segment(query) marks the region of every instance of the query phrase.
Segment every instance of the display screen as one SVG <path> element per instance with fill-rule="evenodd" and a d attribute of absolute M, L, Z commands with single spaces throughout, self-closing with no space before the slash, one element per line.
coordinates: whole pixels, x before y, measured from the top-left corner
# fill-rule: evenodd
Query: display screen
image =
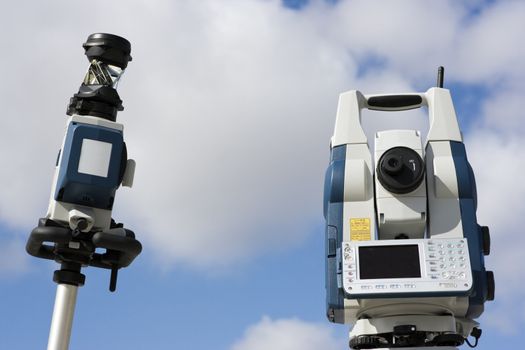
<path fill-rule="evenodd" d="M 421 277 L 420 261 L 419 258 L 418 245 L 394 245 L 390 246 L 369 246 L 359 247 L 359 267 L 360 279 L 380 279 L 403 278 L 417 278 Z"/>
<path fill-rule="evenodd" d="M 82 141 L 78 169 L 78 173 L 98 176 L 107 178 L 109 169 L 111 155 L 112 145 L 111 143 L 84 138 Z"/>

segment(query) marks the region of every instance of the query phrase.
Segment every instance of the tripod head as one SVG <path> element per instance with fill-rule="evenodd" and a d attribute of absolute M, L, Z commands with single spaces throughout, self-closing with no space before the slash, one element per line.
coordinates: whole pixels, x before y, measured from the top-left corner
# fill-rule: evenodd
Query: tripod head
<path fill-rule="evenodd" d="M 110 291 L 115 291 L 118 269 L 128 266 L 141 251 L 142 247 L 132 231 L 115 222 L 111 217 L 116 191 L 120 185 L 132 187 L 135 162 L 127 157 L 127 149 L 123 137 L 123 125 L 115 122 L 117 111 L 123 111 L 122 101 L 115 89 L 131 58 L 131 45 L 126 39 L 112 34 L 96 33 L 89 36 L 83 46 L 90 65 L 78 91 L 71 99 L 67 109 L 68 119 L 66 133 L 57 160 L 48 211 L 45 217 L 39 220 L 38 226 L 31 233 L 26 246 L 27 253 L 37 257 L 54 260 L 61 264 L 61 270 L 55 272 L 54 282 L 79 286 L 84 284 L 84 276 L 80 272 L 82 265 L 111 269 Z M 100 249 L 105 249 L 105 253 L 99 253 Z"/>
<path fill-rule="evenodd" d="M 484 258 L 490 251 L 489 228 L 478 225 L 476 215 L 477 198 L 473 171 L 468 162 L 464 145 L 449 91 L 443 88 L 444 71 L 441 66 L 438 75 L 438 86 L 423 93 L 412 93 L 381 95 L 364 95 L 358 91 L 349 91 L 340 95 L 334 134 L 331 140 L 331 157 L 325 180 L 324 213 L 326 224 L 326 268 L 327 314 L 330 322 L 355 324 L 350 335 L 350 348 L 359 349 L 461 345 L 470 334 L 481 335 L 474 319 L 482 314 L 485 301 L 494 299 L 494 273 L 485 269 Z M 367 109 L 391 112 L 418 108 L 428 106 L 430 127 L 425 141 L 418 130 L 387 130 L 375 133 L 375 150 L 371 152 L 361 124 L 361 109 Z"/>

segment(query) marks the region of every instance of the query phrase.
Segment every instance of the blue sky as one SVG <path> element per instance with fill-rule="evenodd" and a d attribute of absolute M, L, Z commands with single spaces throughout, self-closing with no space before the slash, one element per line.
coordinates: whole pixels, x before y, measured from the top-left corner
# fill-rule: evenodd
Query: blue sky
<path fill-rule="evenodd" d="M 252 0 L 150 1 L 146 3 L 49 1 L 45 3 L 28 0 L 6 5 L 0 15 L 0 29 L 6 34 L 0 59 L 2 120 L 0 155 L 4 164 L 0 179 L 5 184 L 0 197 L 0 349 L 38 349 L 46 345 L 56 286 L 51 275 L 57 264 L 28 257 L 23 248 L 28 234 L 47 207 L 54 162 L 65 129 L 65 105 L 76 90 L 88 65 L 80 46 L 90 33 L 99 31 L 119 34 L 131 40 L 133 59 L 118 89 L 125 107 L 117 119 L 124 124 L 129 155 L 138 161 L 134 188 L 119 189 L 113 216 L 135 231 L 145 250 L 129 268 L 121 270 L 116 294 L 108 293 L 109 271 L 86 268 L 87 284 L 80 289 L 71 342 L 71 349 L 200 349 L 253 350 L 264 349 L 345 349 L 348 327 L 330 324 L 325 318 L 322 187 L 339 92 L 357 88 L 365 93 L 423 91 L 434 85 L 437 66 L 445 65 L 445 86 L 451 90 L 479 187 L 479 222 L 492 227 L 493 249 L 485 264 L 496 273 L 496 301 L 486 304 L 486 312 L 479 320 L 484 331 L 478 349 L 519 349 L 520 332 L 525 328 L 525 304 L 521 293 L 525 273 L 519 268 L 524 242 L 519 218 L 524 211 L 525 184 L 516 180 L 525 170 L 521 103 L 525 78 L 525 48 L 519 44 L 525 32 L 525 5 L 519 1 L 446 1 L 429 3 L 417 1 L 304 1 Z M 366 121 L 369 131 L 401 125 L 425 130 L 424 113 L 417 111 L 394 118 L 381 116 Z"/>

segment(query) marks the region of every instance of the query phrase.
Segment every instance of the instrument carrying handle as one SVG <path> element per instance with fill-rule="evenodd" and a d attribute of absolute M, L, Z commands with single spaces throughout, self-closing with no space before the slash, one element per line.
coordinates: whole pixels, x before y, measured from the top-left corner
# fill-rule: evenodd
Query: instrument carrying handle
<path fill-rule="evenodd" d="M 400 111 L 414 109 L 418 108 L 425 105 L 425 101 L 424 97 L 420 94 L 396 94 L 392 95 L 386 94 L 388 95 L 369 95 L 365 96 L 367 103 L 366 108 L 371 110 L 388 111 Z"/>

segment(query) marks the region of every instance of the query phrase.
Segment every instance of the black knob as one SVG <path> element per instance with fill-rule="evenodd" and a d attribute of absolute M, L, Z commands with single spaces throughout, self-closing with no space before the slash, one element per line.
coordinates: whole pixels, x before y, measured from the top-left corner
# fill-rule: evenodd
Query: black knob
<path fill-rule="evenodd" d="M 376 173 L 379 181 L 384 188 L 392 193 L 401 194 L 409 193 L 417 189 L 424 179 L 424 162 L 417 152 L 412 149 L 405 147 L 395 147 L 384 152 L 379 161 Z"/>
<path fill-rule="evenodd" d="M 490 271 L 487 271 L 487 300 L 488 300 L 492 301 L 496 295 L 496 282 L 494 279 L 494 272 Z"/>
<path fill-rule="evenodd" d="M 491 247 L 490 233 L 489 228 L 486 226 L 481 226 L 482 242 L 482 243 L 483 254 L 486 256 L 490 254 L 490 245 Z"/>
<path fill-rule="evenodd" d="M 487 283 L 487 300 L 489 301 L 493 301 L 495 297 L 495 280 L 493 271 L 486 271 Z"/>
<path fill-rule="evenodd" d="M 123 69 L 127 67 L 128 62 L 132 60 L 131 54 L 131 45 L 129 41 L 119 36 L 105 33 L 94 33 L 89 36 L 87 40 L 83 45 L 86 55 L 90 61 L 96 59 L 109 64 L 117 66 Z"/>
<path fill-rule="evenodd" d="M 349 342 L 349 347 L 352 349 L 372 349 L 384 346 L 381 341 L 379 337 L 368 336 L 366 335 L 361 335 L 363 336 L 359 336 L 352 338 Z"/>

